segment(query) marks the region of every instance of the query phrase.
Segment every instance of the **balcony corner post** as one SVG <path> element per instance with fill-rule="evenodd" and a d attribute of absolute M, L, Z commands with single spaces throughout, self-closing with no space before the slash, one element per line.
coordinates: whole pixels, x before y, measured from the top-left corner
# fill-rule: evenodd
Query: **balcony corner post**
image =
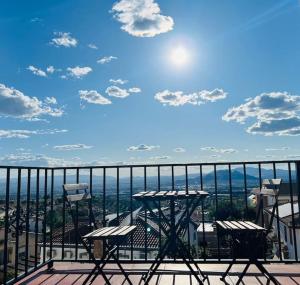
<path fill-rule="evenodd" d="M 298 209 L 300 209 L 300 161 L 296 161 L 295 166 L 296 164 L 296 183 L 297 195 L 298 205 Z M 300 214 L 299 216 L 299 221 L 300 219 Z"/>

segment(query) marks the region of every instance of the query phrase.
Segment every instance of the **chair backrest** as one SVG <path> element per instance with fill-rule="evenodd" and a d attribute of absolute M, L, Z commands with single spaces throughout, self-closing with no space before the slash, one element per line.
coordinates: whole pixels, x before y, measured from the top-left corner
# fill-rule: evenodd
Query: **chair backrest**
<path fill-rule="evenodd" d="M 90 225 L 95 228 L 97 227 L 95 220 L 95 219 L 92 208 L 92 199 L 88 184 L 86 183 L 79 183 L 77 184 L 63 184 L 64 196 L 66 202 L 70 212 L 75 228 L 76 226 L 77 229 L 79 220 L 81 219 L 85 221 L 89 220 Z M 80 202 L 81 201 L 87 201 L 88 203 L 88 215 L 84 217 L 82 215 L 79 219 L 77 209 L 78 211 L 78 202 Z"/>
<path fill-rule="evenodd" d="M 263 179 L 262 184 L 261 193 L 262 195 L 273 196 L 278 196 L 280 190 L 280 186 L 282 182 L 282 179 L 278 178 L 279 179 Z"/>
<path fill-rule="evenodd" d="M 86 183 L 81 183 L 77 184 L 63 184 L 64 195 L 66 200 L 67 201 L 71 204 L 75 202 L 78 202 L 82 200 L 86 200 L 91 199 L 91 197 L 88 184 Z"/>

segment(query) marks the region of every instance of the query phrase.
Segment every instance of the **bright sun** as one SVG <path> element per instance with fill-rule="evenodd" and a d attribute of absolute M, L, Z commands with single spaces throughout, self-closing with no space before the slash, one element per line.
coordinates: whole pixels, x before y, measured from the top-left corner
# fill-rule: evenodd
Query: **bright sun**
<path fill-rule="evenodd" d="M 173 49 L 170 54 L 170 59 L 172 63 L 178 66 L 182 66 L 186 64 L 189 60 L 189 54 L 187 50 L 183 47 L 182 46 L 178 46 Z"/>

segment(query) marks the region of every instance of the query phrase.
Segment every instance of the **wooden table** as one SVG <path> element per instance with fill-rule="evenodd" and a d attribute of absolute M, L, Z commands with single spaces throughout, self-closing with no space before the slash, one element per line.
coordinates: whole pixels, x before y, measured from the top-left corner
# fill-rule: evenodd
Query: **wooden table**
<path fill-rule="evenodd" d="M 166 241 L 161 248 L 157 256 L 146 275 L 143 278 L 146 284 L 148 284 L 155 273 L 166 256 L 176 257 L 180 257 L 195 277 L 199 284 L 203 284 L 203 282 L 207 277 L 202 272 L 190 253 L 189 249 L 185 245 L 180 237 L 180 233 L 185 232 L 187 226 L 189 226 L 189 221 L 191 216 L 196 208 L 204 198 L 208 196 L 208 193 L 204 191 L 188 190 L 190 191 L 144 191 L 133 195 L 133 198 L 143 203 L 144 206 L 148 211 L 151 217 L 155 220 L 161 219 L 160 226 L 166 237 Z M 177 220 L 175 216 L 175 201 L 185 201 L 186 203 L 185 208 Z M 159 203 L 161 201 L 165 201 L 169 202 L 170 214 L 170 218 L 166 217 Z M 194 264 L 196 270 L 192 267 L 190 263 Z M 153 212 L 153 206 L 158 210 Z M 198 277 L 200 273 L 202 280 Z"/>
<path fill-rule="evenodd" d="M 245 275 L 251 264 L 255 265 L 261 272 L 264 276 L 270 280 L 275 284 L 280 284 L 266 269 L 263 265 L 263 263 L 259 260 L 262 250 L 264 254 L 266 245 L 265 244 L 266 235 L 267 231 L 265 228 L 258 225 L 250 221 L 216 221 L 217 230 L 219 239 L 219 234 L 224 236 L 225 235 L 230 236 L 232 243 L 231 247 L 234 253 L 233 258 L 225 272 L 222 275 L 221 280 L 226 283 L 225 279 L 233 265 L 236 264 L 237 258 L 247 259 L 246 265 L 238 280 L 236 284 L 237 285 L 241 283 Z"/>

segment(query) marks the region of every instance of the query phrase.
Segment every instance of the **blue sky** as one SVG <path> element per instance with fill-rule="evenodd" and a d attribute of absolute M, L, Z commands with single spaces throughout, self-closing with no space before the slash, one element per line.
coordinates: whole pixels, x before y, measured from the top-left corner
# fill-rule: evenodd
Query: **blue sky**
<path fill-rule="evenodd" d="M 102 1 L 98 0 L 84 1 L 1 1 L 0 8 L 0 110 L 0 164 L 49 165 L 105 164 L 125 163 L 196 162 L 206 161 L 276 159 L 296 158 L 300 156 L 299 136 L 300 132 L 300 87 L 299 83 L 300 49 L 300 6 L 298 1 L 191 1 L 175 0 L 170 1 L 136 0 Z"/>

